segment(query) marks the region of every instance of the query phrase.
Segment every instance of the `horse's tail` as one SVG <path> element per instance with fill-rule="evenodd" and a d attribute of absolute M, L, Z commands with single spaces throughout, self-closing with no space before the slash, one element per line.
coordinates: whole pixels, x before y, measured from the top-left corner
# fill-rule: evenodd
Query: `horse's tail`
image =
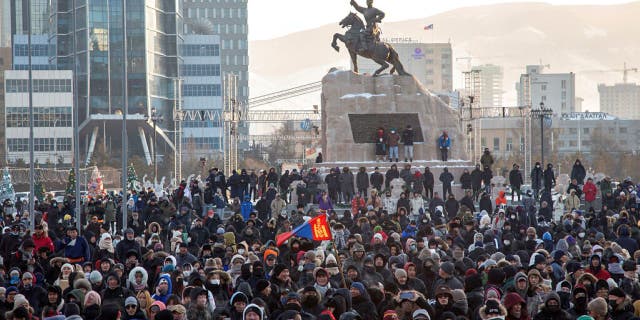
<path fill-rule="evenodd" d="M 397 52 L 392 46 L 388 46 L 389 50 L 389 55 L 388 60 L 394 67 L 400 76 L 401 75 L 410 76 L 410 74 L 404 70 L 404 68 L 400 60 L 399 56 Z"/>

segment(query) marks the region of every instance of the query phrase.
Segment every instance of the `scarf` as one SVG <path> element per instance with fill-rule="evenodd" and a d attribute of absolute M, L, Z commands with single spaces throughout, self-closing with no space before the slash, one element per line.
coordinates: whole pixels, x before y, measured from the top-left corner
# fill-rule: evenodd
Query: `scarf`
<path fill-rule="evenodd" d="M 114 253 L 114 249 L 112 241 L 112 239 L 108 238 L 104 238 L 99 241 L 99 248 L 102 250 L 106 250 L 110 253 Z"/>

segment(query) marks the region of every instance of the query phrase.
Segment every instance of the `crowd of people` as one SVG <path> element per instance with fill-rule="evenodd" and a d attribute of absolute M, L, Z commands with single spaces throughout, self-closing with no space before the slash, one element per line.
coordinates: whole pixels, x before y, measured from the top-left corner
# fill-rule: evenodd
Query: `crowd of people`
<path fill-rule="evenodd" d="M 520 320 L 568 319 L 625 320 L 640 318 L 639 245 L 638 186 L 629 178 L 616 185 L 609 179 L 592 181 L 578 160 L 572 171 L 563 216 L 554 218 L 551 192 L 556 183 L 552 165 L 536 165 L 531 172 L 532 190 L 521 193 L 524 175 L 516 164 L 508 177 L 512 192 L 510 200 L 503 191 L 492 197 L 491 187 L 493 158 L 487 151 L 475 169 L 456 178 L 446 170 L 437 178 L 443 183 L 442 195 L 433 191 L 435 178 L 428 168 L 419 171 L 407 164 L 401 171 L 395 165 L 387 172 L 335 168 L 324 176 L 314 169 L 288 172 L 241 170 L 227 177 L 214 167 L 205 181 L 183 181 L 177 189 L 157 194 L 153 189 L 132 192 L 125 201 L 113 194 L 85 200 L 80 214 L 74 216 L 71 197 L 61 204 L 49 199 L 37 204 L 35 212 L 23 211 L 27 206 L 7 200 L 2 205 L 2 237 L 0 241 L 0 320 L 63 319 L 234 320 L 345 319 L 420 320 L 497 319 Z M 294 237 L 278 247 L 275 236 L 292 230 L 319 214 L 327 214 L 333 240 L 320 242 Z M 398 178 L 405 182 L 399 199 L 391 198 L 390 183 Z M 450 187 L 457 179 L 464 190 L 464 197 L 457 200 Z M 126 229 L 118 218 L 121 204 L 129 207 Z M 29 227 L 30 214 L 34 215 L 35 227 Z M 82 228 L 75 228 L 79 218 Z"/>

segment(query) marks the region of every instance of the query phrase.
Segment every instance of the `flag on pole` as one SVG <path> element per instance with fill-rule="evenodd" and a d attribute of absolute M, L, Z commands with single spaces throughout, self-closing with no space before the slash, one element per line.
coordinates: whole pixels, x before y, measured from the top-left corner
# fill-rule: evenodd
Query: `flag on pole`
<path fill-rule="evenodd" d="M 281 245 L 286 241 L 293 236 L 304 238 L 316 241 L 331 240 L 332 236 L 329 226 L 327 222 L 327 218 L 326 214 L 321 214 L 316 217 L 304 223 L 293 230 L 288 232 L 283 233 L 277 236 L 276 239 L 277 246 Z"/>
<path fill-rule="evenodd" d="M 432 30 L 434 29 L 434 25 L 432 24 L 431 24 L 424 26 L 423 30 L 424 29 L 425 30 Z"/>

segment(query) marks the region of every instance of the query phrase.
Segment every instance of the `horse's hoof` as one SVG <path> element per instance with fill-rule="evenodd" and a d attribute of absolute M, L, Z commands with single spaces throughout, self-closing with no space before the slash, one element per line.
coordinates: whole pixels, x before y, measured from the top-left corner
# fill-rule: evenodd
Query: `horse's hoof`
<path fill-rule="evenodd" d="M 333 47 L 335 51 L 339 52 L 340 48 L 340 47 L 336 45 L 332 45 L 332 49 Z"/>

